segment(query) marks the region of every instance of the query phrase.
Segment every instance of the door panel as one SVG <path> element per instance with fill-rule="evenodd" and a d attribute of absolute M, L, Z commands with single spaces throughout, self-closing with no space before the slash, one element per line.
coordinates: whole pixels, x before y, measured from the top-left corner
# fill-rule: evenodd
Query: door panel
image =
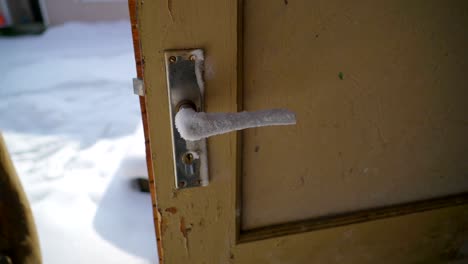
<path fill-rule="evenodd" d="M 177 1 L 137 1 L 137 27 L 140 34 L 148 127 L 151 151 L 150 156 L 155 179 L 152 184 L 161 263 L 443 263 L 463 257 L 463 249 L 468 237 L 468 198 L 466 184 L 466 120 L 464 101 L 466 90 L 461 84 L 466 70 L 466 33 L 462 27 L 468 21 L 466 1 L 396 1 L 386 5 L 372 1 L 299 1 L 223 1 L 215 0 Z M 288 107 L 298 112 L 298 126 L 264 128 L 208 138 L 208 152 L 210 184 L 206 187 L 175 190 L 170 120 L 164 57 L 165 49 L 203 48 L 205 52 L 205 111 L 210 112 L 231 112 L 276 107 Z M 411 203 L 407 202 L 457 193 L 450 197 Z M 373 209 L 388 204 L 396 206 Z M 366 208 L 371 210 L 354 212 Z"/>
<path fill-rule="evenodd" d="M 462 259 L 461 263 L 465 263 L 467 259 L 460 252 L 460 245 L 468 237 L 468 206 L 459 207 L 451 207 L 443 209 L 399 217 L 390 218 L 358 224 L 338 227 L 311 232 L 240 244 L 235 250 L 236 263 L 253 263 L 257 264 L 286 263 L 320 263 L 373 264 L 378 263 L 386 264 L 419 263 L 423 264 L 444 263 Z"/>
<path fill-rule="evenodd" d="M 468 37 L 466 9 L 460 11 L 460 3 L 438 1 L 422 4 L 394 1 L 297 1 L 248 0 L 244 2 L 244 36 L 243 101 L 245 111 L 277 107 L 289 108 L 297 113 L 298 125 L 294 127 L 260 128 L 243 131 L 243 164 L 242 185 L 243 189 L 242 228 L 246 229 L 403 203 L 468 191 L 468 127 L 466 123 L 468 91 L 464 74 L 468 69 L 464 58 L 468 58 Z"/>

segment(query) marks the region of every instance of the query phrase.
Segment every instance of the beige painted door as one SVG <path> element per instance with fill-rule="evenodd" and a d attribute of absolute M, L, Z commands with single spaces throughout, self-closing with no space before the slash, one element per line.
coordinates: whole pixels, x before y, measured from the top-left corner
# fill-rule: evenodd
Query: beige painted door
<path fill-rule="evenodd" d="M 151 165 L 154 175 L 153 190 L 160 259 L 164 263 L 453 263 L 466 261 L 468 238 L 468 85 L 468 2 L 464 1 L 282 0 L 184 0 L 139 0 L 135 24 L 140 40 L 146 93 L 144 100 L 146 104 Z M 205 111 L 210 112 L 233 112 L 285 107 L 296 112 L 298 121 L 296 126 L 258 128 L 208 138 L 208 157 L 210 181 L 209 186 L 179 190 L 175 189 L 170 118 L 166 80 L 164 50 L 202 48 L 205 52 Z"/>

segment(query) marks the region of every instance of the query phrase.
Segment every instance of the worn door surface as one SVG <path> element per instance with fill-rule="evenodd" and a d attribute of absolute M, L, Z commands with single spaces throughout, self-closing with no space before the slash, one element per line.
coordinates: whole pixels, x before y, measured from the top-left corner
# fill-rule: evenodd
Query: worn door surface
<path fill-rule="evenodd" d="M 278 0 L 201 0 L 193 1 L 161 0 L 141 1 L 130 3 L 137 56 L 146 90 L 144 103 L 150 147 L 148 155 L 151 167 L 154 203 L 160 260 L 165 263 L 444 263 L 466 260 L 468 237 L 468 85 L 466 80 L 468 71 L 468 2 L 464 1 Z M 202 48 L 205 52 L 205 111 L 210 112 L 233 112 L 285 107 L 296 112 L 298 123 L 294 126 L 257 128 L 208 138 L 208 155 L 210 182 L 208 186 L 181 190 L 175 189 L 169 105 L 166 81 L 164 50 Z"/>

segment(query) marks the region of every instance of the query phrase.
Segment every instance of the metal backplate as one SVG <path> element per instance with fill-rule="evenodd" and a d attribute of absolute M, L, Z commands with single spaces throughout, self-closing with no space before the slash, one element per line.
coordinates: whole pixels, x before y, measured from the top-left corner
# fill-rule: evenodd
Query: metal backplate
<path fill-rule="evenodd" d="M 164 53 L 165 57 L 167 81 L 171 120 L 175 173 L 175 184 L 178 189 L 208 185 L 208 170 L 206 140 L 190 141 L 183 140 L 180 135 L 175 125 L 175 116 L 181 104 L 188 103 L 197 109 L 195 111 L 203 111 L 203 99 L 204 83 L 202 78 L 203 72 L 204 59 L 203 50 L 198 49 L 192 50 L 171 50 Z"/>
<path fill-rule="evenodd" d="M 140 78 L 133 78 L 133 86 L 134 94 L 137 95 L 141 96 L 145 96 L 144 85 L 144 83 L 142 79 Z"/>

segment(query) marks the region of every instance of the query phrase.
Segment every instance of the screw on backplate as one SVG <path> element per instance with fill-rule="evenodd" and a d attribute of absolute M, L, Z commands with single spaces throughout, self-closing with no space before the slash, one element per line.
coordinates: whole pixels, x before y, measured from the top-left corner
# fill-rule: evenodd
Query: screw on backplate
<path fill-rule="evenodd" d="M 175 63 L 177 59 L 175 56 L 170 56 L 169 59 L 170 64 L 171 63 Z"/>
<path fill-rule="evenodd" d="M 189 58 L 189 60 L 194 61 L 196 60 L 196 56 L 194 55 L 190 55 Z"/>

